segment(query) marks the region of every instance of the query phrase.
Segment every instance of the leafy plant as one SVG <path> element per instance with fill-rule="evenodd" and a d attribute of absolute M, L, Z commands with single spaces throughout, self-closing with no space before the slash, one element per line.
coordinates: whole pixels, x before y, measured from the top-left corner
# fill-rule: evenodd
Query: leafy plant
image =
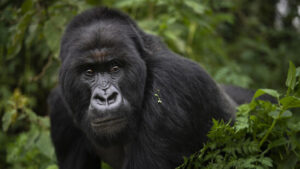
<path fill-rule="evenodd" d="M 41 117 L 36 115 L 30 108 L 30 103 L 28 98 L 22 94 L 19 90 L 15 90 L 12 97 L 8 100 L 5 109 L 5 113 L 2 117 L 2 130 L 5 131 L 0 133 L 0 144 L 1 142 L 0 154 L 6 156 L 5 161 L 1 158 L 0 168 L 33 168 L 41 168 L 54 169 L 56 168 L 54 150 L 50 139 L 49 126 L 49 119 L 46 117 Z"/>
<path fill-rule="evenodd" d="M 235 168 L 239 169 L 250 168 L 256 169 L 273 168 L 287 169 L 300 168 L 300 107 L 300 67 L 296 68 L 290 61 L 290 66 L 286 82 L 287 92 L 285 95 L 280 95 L 277 91 L 269 89 L 258 89 L 251 102 L 252 103 L 241 105 L 238 109 L 236 121 L 233 126 L 224 122 L 213 120 L 213 125 L 208 135 L 209 140 L 199 152 L 186 159 L 184 163 L 177 169 L 216 168 L 221 168 L 225 169 Z M 277 99 L 277 104 L 273 104 L 268 101 L 257 100 L 257 98 L 264 94 L 271 95 Z"/>

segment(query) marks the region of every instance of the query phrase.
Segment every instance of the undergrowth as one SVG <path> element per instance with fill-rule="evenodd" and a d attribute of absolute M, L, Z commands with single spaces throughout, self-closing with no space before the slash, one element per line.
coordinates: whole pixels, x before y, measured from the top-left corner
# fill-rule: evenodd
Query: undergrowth
<path fill-rule="evenodd" d="M 268 168 L 289 169 L 300 169 L 300 79 L 300 67 L 296 68 L 291 62 L 286 82 L 287 90 L 286 94 L 279 94 L 278 91 L 270 89 L 259 89 L 253 97 L 251 103 L 242 105 L 238 109 L 235 124 L 232 126 L 228 123 L 221 121 L 213 120 L 213 125 L 208 135 L 209 140 L 200 151 L 188 158 L 185 158 L 185 163 L 176 169 L 196 169 L 200 168 L 217 169 L 264 169 Z M 268 101 L 257 100 L 257 98 L 263 94 L 267 94 L 277 99 L 277 103 L 272 104 Z"/>

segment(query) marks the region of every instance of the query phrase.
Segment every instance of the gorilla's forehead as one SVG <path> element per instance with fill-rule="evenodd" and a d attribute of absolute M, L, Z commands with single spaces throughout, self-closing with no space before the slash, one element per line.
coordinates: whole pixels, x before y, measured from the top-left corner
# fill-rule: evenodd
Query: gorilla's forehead
<path fill-rule="evenodd" d="M 81 28 L 77 35 L 78 36 L 78 40 L 77 42 L 80 48 L 86 50 L 92 49 L 107 48 L 117 48 L 115 47 L 121 48 L 128 47 L 132 42 L 129 36 L 130 36 L 130 27 L 129 29 L 127 25 L 118 24 L 109 22 L 97 22 L 99 23 L 94 23 L 88 26 Z"/>
<path fill-rule="evenodd" d="M 94 61 L 103 62 L 109 61 L 109 59 L 111 59 L 117 56 L 112 53 L 113 49 L 105 48 L 101 48 L 103 49 L 94 49 L 89 51 L 88 53 L 90 53 L 85 57 L 88 57 L 94 60 Z"/>
<path fill-rule="evenodd" d="M 66 35 L 69 39 L 66 39 L 66 44 L 73 44 L 68 46 L 69 47 L 67 55 L 73 58 L 76 57 L 81 59 L 75 61 L 90 59 L 102 62 L 114 58 L 125 60 L 131 60 L 134 56 L 136 60 L 136 57 L 140 55 L 133 39 L 135 35 L 131 28 L 127 23 L 127 25 L 114 22 L 100 21 L 81 27 L 69 31 Z"/>

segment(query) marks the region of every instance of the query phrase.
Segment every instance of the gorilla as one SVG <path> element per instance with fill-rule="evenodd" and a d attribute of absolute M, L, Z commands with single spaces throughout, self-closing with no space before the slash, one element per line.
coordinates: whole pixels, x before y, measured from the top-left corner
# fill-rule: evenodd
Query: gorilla
<path fill-rule="evenodd" d="M 48 103 L 50 108 L 51 130 L 51 137 L 54 145 L 58 163 L 60 169 L 100 169 L 102 160 L 110 165 L 115 169 L 172 169 L 181 164 L 184 156 L 188 156 L 201 149 L 207 138 L 206 136 L 212 125 L 212 119 L 222 120 L 226 122 L 234 123 L 236 105 L 235 101 L 226 93 L 224 88 L 219 86 L 198 64 L 171 51 L 167 47 L 158 37 L 143 32 L 129 16 L 116 10 L 102 7 L 88 10 L 76 16 L 68 25 L 62 38 L 60 52 L 61 66 L 59 74 L 59 85 L 49 94 Z"/>

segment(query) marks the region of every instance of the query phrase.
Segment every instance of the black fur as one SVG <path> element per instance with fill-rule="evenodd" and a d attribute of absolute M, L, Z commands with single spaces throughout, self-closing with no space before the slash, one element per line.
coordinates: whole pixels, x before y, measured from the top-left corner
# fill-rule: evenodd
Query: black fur
<path fill-rule="evenodd" d="M 188 156 L 201 148 L 206 139 L 206 135 L 212 125 L 212 118 L 219 119 L 226 121 L 234 120 L 235 103 L 223 92 L 214 81 L 199 65 L 172 52 L 156 37 L 145 33 L 126 15 L 118 11 L 105 8 L 96 8 L 85 12 L 75 17 L 68 26 L 62 40 L 60 57 L 62 62 L 58 87 L 54 89 L 49 97 L 51 124 L 51 133 L 60 169 L 77 169 L 100 168 L 100 158 L 110 164 L 115 168 L 130 169 L 169 169 L 174 168 L 183 162 L 183 156 Z M 128 101 L 130 105 L 130 112 L 119 110 L 119 114 L 125 113 L 130 124 L 119 134 L 112 133 L 111 137 L 96 137 L 87 126 L 87 110 L 90 103 L 91 89 L 80 80 L 80 72 L 76 68 L 88 59 L 84 56 L 88 50 L 106 48 L 113 51 L 112 55 L 124 61 L 124 73 L 119 83 L 121 93 Z"/>

